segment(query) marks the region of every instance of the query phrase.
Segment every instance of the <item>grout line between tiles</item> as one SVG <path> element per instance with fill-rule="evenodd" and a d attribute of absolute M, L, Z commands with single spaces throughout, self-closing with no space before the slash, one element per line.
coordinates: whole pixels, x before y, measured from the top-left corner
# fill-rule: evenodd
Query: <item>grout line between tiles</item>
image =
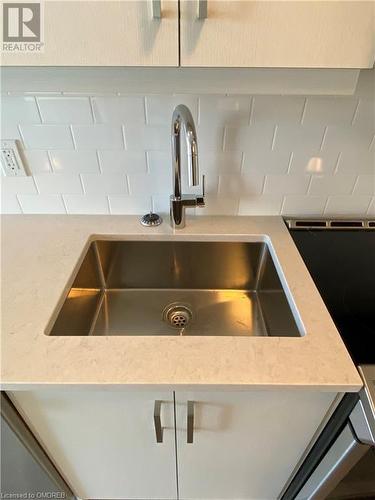
<path fill-rule="evenodd" d="M 78 175 L 80 182 L 83 193 L 85 195 L 87 194 L 85 190 L 84 181 L 83 183 L 82 175 L 80 172 Z"/>
<path fill-rule="evenodd" d="M 287 172 L 288 176 L 290 174 L 292 162 L 294 155 L 293 150 L 290 154 L 287 168 Z"/>
<path fill-rule="evenodd" d="M 240 175 L 243 175 L 244 170 L 245 156 L 245 152 L 242 152 L 241 154 L 240 171 Z"/>
<path fill-rule="evenodd" d="M 133 194 L 131 192 L 130 183 L 129 176 L 130 175 L 126 174 L 126 183 L 128 192 L 128 196 L 129 195 Z"/>
<path fill-rule="evenodd" d="M 61 196 L 62 202 L 64 206 L 66 213 L 69 214 L 69 213 L 66 203 L 63 193 Z"/>
<path fill-rule="evenodd" d="M 253 115 L 254 106 L 255 100 L 254 96 L 251 97 L 250 108 L 248 124 L 249 126 L 252 125 Z"/>
<path fill-rule="evenodd" d="M 147 96 L 145 95 L 142 100 L 143 100 L 143 105 L 144 115 L 145 125 L 149 125 L 148 109 L 147 102 Z"/>
<path fill-rule="evenodd" d="M 322 215 L 325 215 L 326 213 L 326 212 L 328 205 L 330 197 L 331 196 L 327 196 L 326 201 L 323 208 Z"/>
<path fill-rule="evenodd" d="M 103 174 L 103 170 L 101 162 L 100 155 L 98 150 L 95 151 L 98 164 L 100 174 Z"/>
<path fill-rule="evenodd" d="M 23 148 L 26 149 L 26 144 L 22 131 L 20 123 L 19 125 L 18 123 L 17 127 L 19 134 L 20 135 Z"/>
<path fill-rule="evenodd" d="M 304 101 L 303 107 L 300 120 L 300 124 L 303 125 L 304 123 L 305 116 L 306 112 L 308 98 L 306 97 Z"/>
<path fill-rule="evenodd" d="M 227 128 L 225 125 L 224 127 L 222 141 L 221 147 L 221 151 L 225 151 L 226 144 Z"/>
<path fill-rule="evenodd" d="M 375 198 L 373 195 L 371 198 L 370 196 L 370 200 L 366 213 L 368 215 L 370 215 L 370 209 L 373 202 L 375 203 Z"/>
<path fill-rule="evenodd" d="M 261 194 L 265 194 L 266 181 L 267 175 L 264 175 L 262 185 Z"/>
<path fill-rule="evenodd" d="M 15 196 L 18 204 L 21 210 L 21 213 L 24 213 L 21 203 L 18 197 L 18 194 L 15 195 Z"/>
<path fill-rule="evenodd" d="M 357 175 L 356 179 L 350 193 L 350 195 L 353 195 L 356 187 L 359 181 L 359 175 Z"/>
<path fill-rule="evenodd" d="M 53 173 L 55 173 L 55 171 L 53 167 L 53 162 L 51 156 L 51 154 L 49 150 L 46 150 L 47 157 L 49 162 L 50 167 L 50 171 Z"/>
<path fill-rule="evenodd" d="M 77 150 L 77 147 L 73 131 L 72 125 L 69 125 L 69 128 L 73 144 L 74 148 L 74 150 Z"/>
<path fill-rule="evenodd" d="M 95 124 L 97 123 L 96 116 L 94 112 L 93 100 L 92 96 L 88 96 L 90 108 L 92 121 L 93 121 L 93 124 Z"/>
<path fill-rule="evenodd" d="M 339 152 L 335 165 L 333 172 L 333 173 L 335 176 L 338 172 L 340 162 L 342 154 L 343 153 Z"/>
<path fill-rule="evenodd" d="M 354 111 L 350 124 L 352 127 L 353 125 L 354 124 L 357 117 L 358 112 L 361 100 L 360 101 L 360 97 L 357 102 L 357 104 Z"/>
<path fill-rule="evenodd" d="M 322 151 L 326 137 L 328 129 L 328 128 L 326 125 L 323 133 L 323 136 L 321 142 L 319 150 Z"/>
<path fill-rule="evenodd" d="M 308 184 L 307 189 L 305 194 L 308 195 L 310 194 L 311 185 L 312 185 L 313 176 L 311 174 L 310 177 Z"/>
<path fill-rule="evenodd" d="M 280 207 L 279 214 L 281 215 L 283 212 L 286 201 L 286 197 L 284 194 L 283 199 Z"/>
<path fill-rule="evenodd" d="M 108 208 L 110 214 L 112 214 L 112 210 L 110 200 L 110 196 L 108 195 L 106 195 L 106 199 Z"/>
<path fill-rule="evenodd" d="M 371 152 L 372 147 L 375 143 L 375 133 L 374 136 L 373 136 L 371 141 L 369 145 L 369 149 Z"/>
<path fill-rule="evenodd" d="M 123 124 L 122 123 L 121 128 L 122 134 L 123 146 L 126 151 L 127 149 L 127 144 L 125 132 L 125 128 Z"/>
<path fill-rule="evenodd" d="M 37 109 L 40 120 L 40 123 L 43 124 L 44 122 L 41 111 L 38 99 L 35 95 L 34 98 L 34 99 Z"/>
<path fill-rule="evenodd" d="M 276 124 L 274 128 L 273 135 L 271 143 L 271 151 L 275 150 L 274 149 L 275 144 L 276 136 L 278 129 L 278 125 Z"/>

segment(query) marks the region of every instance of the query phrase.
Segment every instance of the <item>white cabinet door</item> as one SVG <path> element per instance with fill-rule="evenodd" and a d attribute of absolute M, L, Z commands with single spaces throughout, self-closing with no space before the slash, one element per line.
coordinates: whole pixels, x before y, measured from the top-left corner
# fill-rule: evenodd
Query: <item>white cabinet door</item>
<path fill-rule="evenodd" d="M 281 391 L 225 392 L 176 392 L 178 477 L 181 500 L 200 499 L 272 500 L 277 498 L 325 416 L 337 394 L 291 391 Z M 194 418 L 193 443 L 187 443 L 187 400 L 194 403 Z"/>
<path fill-rule="evenodd" d="M 375 3 L 371 1 L 320 1 L 308 0 L 304 1 L 224 0 L 207 0 L 208 10 L 206 19 L 197 19 L 199 0 L 180 0 L 181 10 L 180 42 L 181 46 L 181 66 L 226 67 L 358 68 L 371 68 L 374 62 L 375 48 L 375 26 L 374 15 Z"/>
<path fill-rule="evenodd" d="M 173 393 L 143 392 L 103 391 L 86 390 L 86 391 L 43 390 L 39 391 L 13 392 L 9 394 L 15 405 L 71 487 L 77 496 L 83 499 L 176 499 L 176 473 L 173 404 Z M 161 422 L 163 426 L 163 443 L 157 443 L 154 426 L 154 400 L 161 400 Z"/>
<path fill-rule="evenodd" d="M 93 1 L 88 0 L 74 1 L 66 0 L 64 1 L 46 1 L 42 3 L 44 10 L 44 17 L 41 28 L 44 33 L 44 44 L 42 52 L 2 52 L 2 65 L 51 66 L 178 66 L 178 0 L 161 0 L 161 19 L 152 18 L 151 0 L 127 0 L 113 1 L 109 0 Z"/>

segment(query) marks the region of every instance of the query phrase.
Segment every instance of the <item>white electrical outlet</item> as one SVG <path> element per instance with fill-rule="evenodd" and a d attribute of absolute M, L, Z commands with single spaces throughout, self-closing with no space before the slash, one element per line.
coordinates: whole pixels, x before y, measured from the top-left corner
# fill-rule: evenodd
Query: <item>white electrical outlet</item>
<path fill-rule="evenodd" d="M 27 175 L 21 158 L 18 149 L 16 140 L 1 140 L 1 160 L 2 172 L 4 176 L 25 176 Z"/>

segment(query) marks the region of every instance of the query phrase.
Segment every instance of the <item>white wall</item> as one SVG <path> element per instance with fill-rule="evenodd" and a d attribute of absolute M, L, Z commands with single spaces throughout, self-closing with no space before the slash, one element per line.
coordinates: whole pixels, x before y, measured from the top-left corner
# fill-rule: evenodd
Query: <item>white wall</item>
<path fill-rule="evenodd" d="M 375 123 L 374 70 L 362 71 L 355 96 L 205 95 L 138 95 L 107 93 L 25 92 L 21 94 L 9 92 L 1 95 L 1 138 L 6 139 L 19 139 L 31 176 L 21 178 L 2 177 L 2 213 L 86 213 L 141 214 L 151 209 L 166 213 L 171 188 L 170 121 L 174 104 L 185 103 L 190 107 L 197 124 L 201 172 L 207 175 L 207 208 L 197 209 L 196 214 L 262 214 L 375 216 Z"/>

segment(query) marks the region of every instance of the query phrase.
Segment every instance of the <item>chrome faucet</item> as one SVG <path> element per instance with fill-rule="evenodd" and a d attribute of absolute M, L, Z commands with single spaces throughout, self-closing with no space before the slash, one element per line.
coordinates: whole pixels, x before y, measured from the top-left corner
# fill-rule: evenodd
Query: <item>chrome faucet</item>
<path fill-rule="evenodd" d="M 202 178 L 202 196 L 187 195 L 183 195 L 181 191 L 181 128 L 184 129 L 187 147 L 189 186 L 197 186 L 199 183 L 198 179 L 199 175 L 198 159 L 197 136 L 193 118 L 189 109 L 184 105 L 179 104 L 174 110 L 172 118 L 172 158 L 173 180 L 173 193 L 170 197 L 170 212 L 171 224 L 173 228 L 183 228 L 185 225 L 185 207 L 202 207 L 205 205 L 204 198 L 204 175 Z"/>

